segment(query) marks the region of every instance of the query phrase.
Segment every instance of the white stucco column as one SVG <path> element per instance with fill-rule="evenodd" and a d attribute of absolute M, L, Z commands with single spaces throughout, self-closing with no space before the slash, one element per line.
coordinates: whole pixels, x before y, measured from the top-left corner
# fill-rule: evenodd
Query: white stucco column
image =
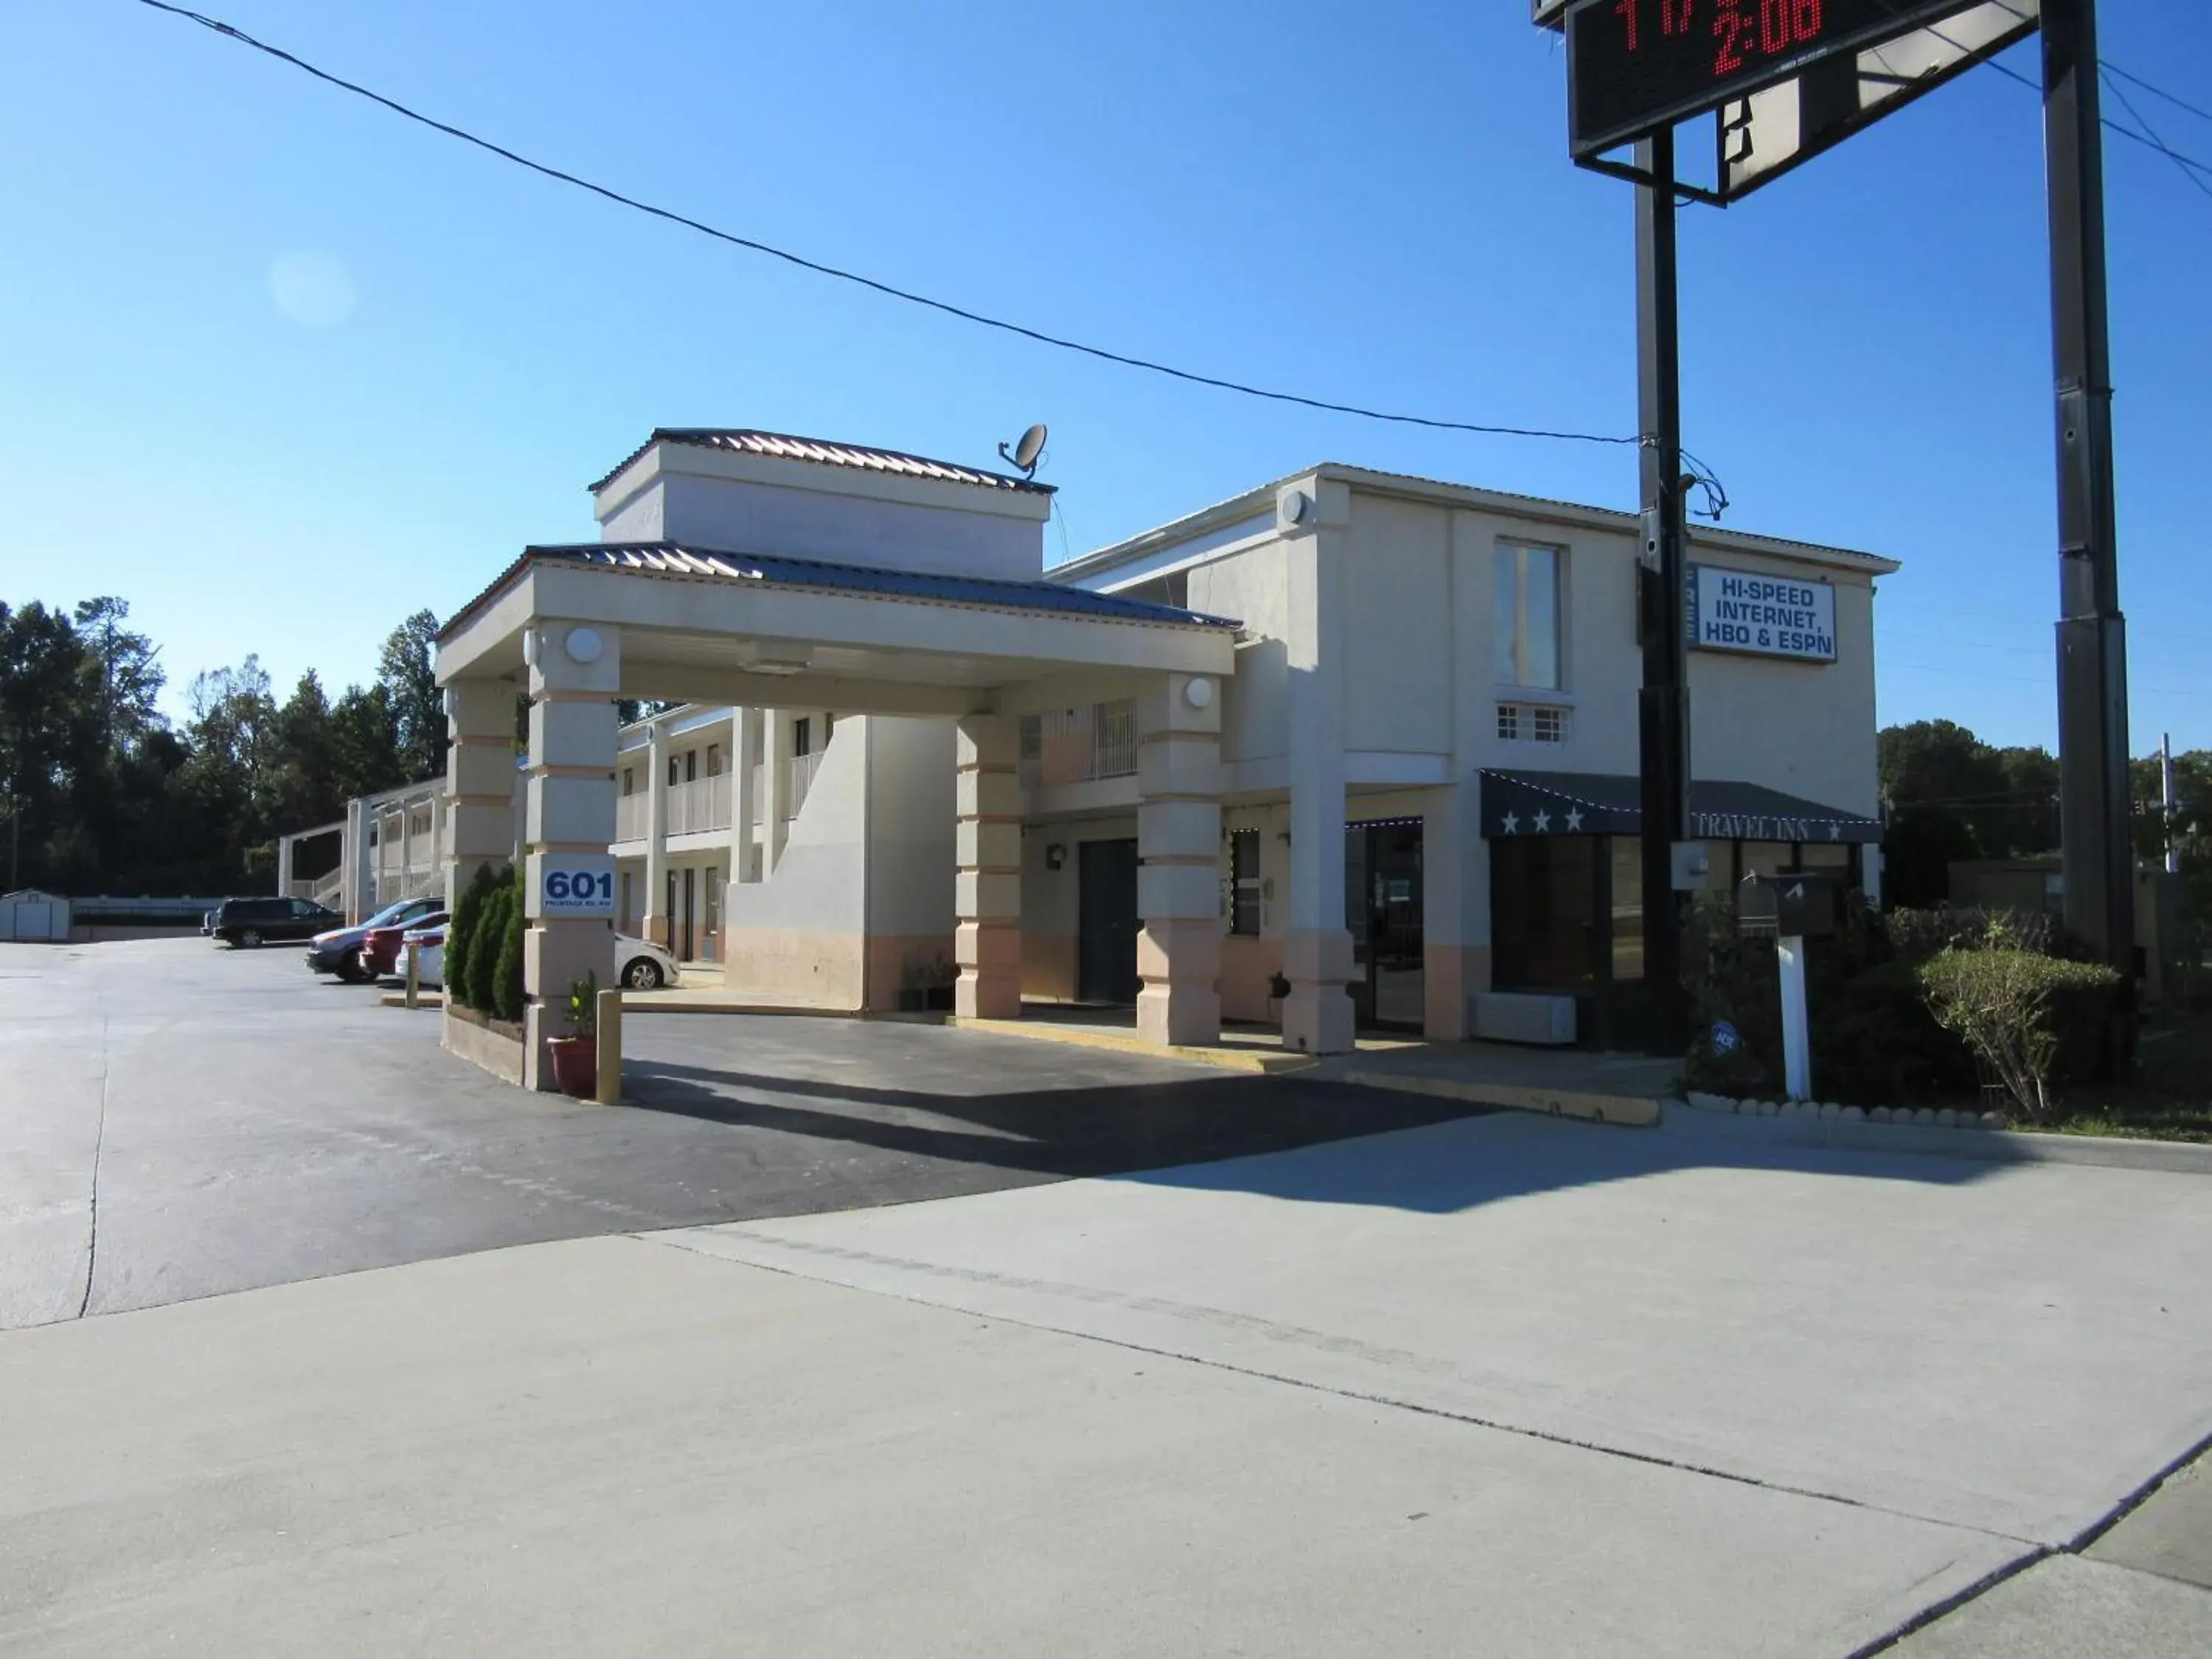
<path fill-rule="evenodd" d="M 793 743 L 793 717 L 787 710 L 771 709 L 765 712 L 763 748 L 763 878 L 770 878 L 781 859 L 788 830 L 789 762 Z"/>
<path fill-rule="evenodd" d="M 1011 718 L 973 715 L 957 720 L 956 741 L 957 855 L 955 959 L 960 970 L 955 990 L 955 1013 L 961 1018 L 1015 1018 L 1021 1013 L 1021 842 L 1018 723 Z"/>
<path fill-rule="evenodd" d="M 282 896 L 291 896 L 293 884 L 294 853 L 294 838 L 289 836 L 279 836 L 276 843 L 276 893 Z"/>
<path fill-rule="evenodd" d="M 610 896 L 613 891 L 618 718 L 614 699 L 620 688 L 620 639 L 617 629 L 554 622 L 535 625 L 529 651 L 531 704 L 526 835 L 529 846 L 524 876 L 526 1030 L 524 1086 L 550 1091 L 554 1085 L 546 1040 L 566 1032 L 565 1006 L 572 981 L 589 972 L 603 989 L 615 985 L 614 926 L 611 897 L 606 913 L 595 915 L 547 915 L 544 902 L 545 872 L 550 863 L 567 872 L 602 875 Z"/>
<path fill-rule="evenodd" d="M 462 679 L 446 687 L 446 701 L 450 738 L 444 799 L 444 891 L 449 913 L 481 866 L 496 873 L 509 866 L 514 856 L 514 818 L 517 773 L 514 751 L 515 686 L 507 679 Z"/>
<path fill-rule="evenodd" d="M 1211 676 L 1160 675 L 1135 698 L 1139 790 L 1139 937 L 1137 1026 L 1139 1040 L 1158 1046 L 1214 1043 L 1220 1036 L 1221 907 L 1220 686 Z"/>
<path fill-rule="evenodd" d="M 731 748 L 732 767 L 729 883 L 733 885 L 747 881 L 757 799 L 752 770 L 761 754 L 759 710 L 740 707 L 732 709 Z"/>
<path fill-rule="evenodd" d="M 666 764 L 665 732 L 658 718 L 648 726 L 647 755 L 647 783 L 645 882 L 646 888 L 642 925 L 645 939 L 666 948 L 672 937 L 669 916 L 665 914 Z"/>
<path fill-rule="evenodd" d="M 1291 988 L 1282 1011 L 1284 1047 L 1311 1054 L 1349 1053 L 1354 1046 L 1354 1010 L 1346 989 L 1352 967 L 1352 939 L 1346 925 L 1344 878 L 1346 805 L 1343 617 L 1339 598 L 1350 512 L 1348 487 L 1309 481 L 1295 485 L 1311 502 L 1304 518 L 1314 528 L 1288 542 L 1285 563 L 1289 584 L 1286 640 L 1290 788 L 1289 915 L 1284 939 L 1283 972 Z"/>

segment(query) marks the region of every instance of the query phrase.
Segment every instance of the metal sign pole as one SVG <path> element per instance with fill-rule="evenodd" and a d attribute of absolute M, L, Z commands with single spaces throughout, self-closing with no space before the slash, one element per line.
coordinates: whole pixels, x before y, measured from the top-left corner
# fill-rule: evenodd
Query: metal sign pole
<path fill-rule="evenodd" d="M 1687 1010 L 1682 991 L 1680 912 L 1674 886 L 1673 846 L 1686 837 L 1688 725 L 1686 647 L 1686 571 L 1684 553 L 1680 448 L 1674 143 L 1672 129 L 1663 129 L 1637 144 L 1637 166 L 1652 182 L 1637 190 L 1637 235 L 1639 419 L 1644 544 L 1638 576 L 1644 681 L 1639 696 L 1641 843 L 1644 977 L 1650 1012 L 1649 1049 L 1655 1054 L 1679 1057 L 1687 1044 Z"/>
<path fill-rule="evenodd" d="M 2118 586 L 2100 97 L 2094 0 L 2043 0 L 2042 18 L 2058 449 L 2061 617 L 2057 626 L 2063 918 L 2067 929 L 2133 985 L 2135 950 L 2124 626 Z"/>
<path fill-rule="evenodd" d="M 1789 1100 L 1802 1101 L 1812 1099 L 1805 940 L 1800 936 L 1785 934 L 1777 937 L 1777 950 L 1784 1056 L 1784 1091 Z"/>

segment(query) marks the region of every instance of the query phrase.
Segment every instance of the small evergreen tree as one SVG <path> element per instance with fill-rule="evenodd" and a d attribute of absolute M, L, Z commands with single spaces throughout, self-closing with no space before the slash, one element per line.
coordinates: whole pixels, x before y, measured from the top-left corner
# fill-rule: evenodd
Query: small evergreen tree
<path fill-rule="evenodd" d="M 444 981 L 454 1000 L 465 1006 L 473 1006 L 467 997 L 467 966 L 471 949 L 486 903 L 501 883 L 488 864 L 481 864 L 457 900 L 448 927 L 443 969 Z"/>
<path fill-rule="evenodd" d="M 526 999 L 523 952 L 523 907 L 519 886 L 510 891 L 509 901 L 501 913 L 502 935 L 498 954 L 493 990 L 495 1015 L 501 1019 L 518 1023 L 523 1018 Z"/>
<path fill-rule="evenodd" d="M 477 920 L 476 932 L 470 946 L 466 986 L 468 1006 L 487 1014 L 495 1012 L 494 989 L 506 915 L 514 902 L 511 890 L 503 884 L 489 895 Z"/>

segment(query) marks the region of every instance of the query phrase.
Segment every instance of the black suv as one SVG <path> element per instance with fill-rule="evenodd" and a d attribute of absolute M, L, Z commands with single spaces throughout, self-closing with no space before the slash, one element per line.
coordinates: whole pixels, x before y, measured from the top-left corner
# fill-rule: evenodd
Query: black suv
<path fill-rule="evenodd" d="M 280 897 L 227 899 L 213 914 L 211 934 L 234 947 L 253 947 L 267 942 L 305 940 L 328 928 L 343 925 L 344 918 L 338 913 L 304 899 Z"/>

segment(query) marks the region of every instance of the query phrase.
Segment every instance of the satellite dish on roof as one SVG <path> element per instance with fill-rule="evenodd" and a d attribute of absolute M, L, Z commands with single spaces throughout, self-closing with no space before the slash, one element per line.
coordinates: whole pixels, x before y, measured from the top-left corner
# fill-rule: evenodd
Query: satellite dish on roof
<path fill-rule="evenodd" d="M 1043 423 L 1035 423 L 1026 429 L 1011 451 L 1002 441 L 998 447 L 998 453 L 1026 478 L 1031 477 L 1042 457 L 1047 437 L 1047 428 Z"/>

